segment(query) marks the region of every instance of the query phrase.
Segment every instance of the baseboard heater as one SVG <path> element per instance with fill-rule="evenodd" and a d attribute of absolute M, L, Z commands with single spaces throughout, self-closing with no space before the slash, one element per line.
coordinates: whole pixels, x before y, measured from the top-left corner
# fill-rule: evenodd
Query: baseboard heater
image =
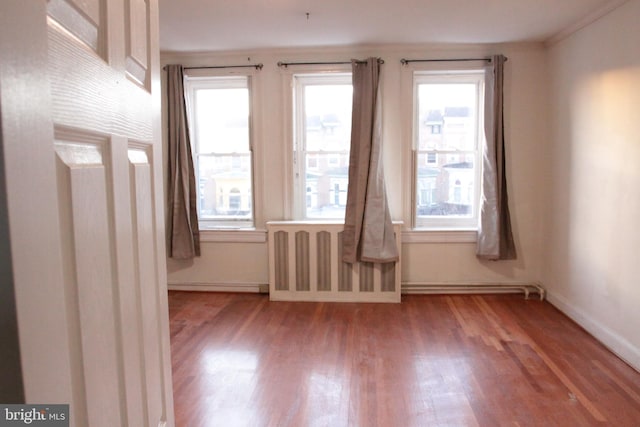
<path fill-rule="evenodd" d="M 360 262 L 353 264 L 342 262 L 342 240 L 343 224 L 332 224 L 303 221 L 274 221 L 267 223 L 269 255 L 269 291 L 270 299 L 276 301 L 324 301 L 347 302 L 401 302 L 401 275 L 400 261 L 388 263 L 378 263 Z M 396 243 L 400 248 L 401 221 L 394 224 Z"/>
<path fill-rule="evenodd" d="M 538 282 L 511 282 L 503 283 L 489 282 L 485 283 L 471 282 L 466 283 L 456 282 L 428 283 L 406 282 L 401 285 L 402 294 L 463 294 L 486 293 L 523 293 L 526 299 L 530 298 L 531 294 L 536 294 L 542 302 L 545 297 L 545 290 Z"/>

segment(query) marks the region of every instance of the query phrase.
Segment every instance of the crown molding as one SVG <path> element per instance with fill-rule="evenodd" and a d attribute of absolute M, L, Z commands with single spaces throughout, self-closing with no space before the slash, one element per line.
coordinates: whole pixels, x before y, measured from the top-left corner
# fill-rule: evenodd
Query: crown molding
<path fill-rule="evenodd" d="M 588 14 L 571 25 L 547 39 L 544 43 L 546 47 L 550 47 L 569 37 L 580 30 L 612 12 L 613 11 L 629 1 L 630 0 L 611 0 Z"/>

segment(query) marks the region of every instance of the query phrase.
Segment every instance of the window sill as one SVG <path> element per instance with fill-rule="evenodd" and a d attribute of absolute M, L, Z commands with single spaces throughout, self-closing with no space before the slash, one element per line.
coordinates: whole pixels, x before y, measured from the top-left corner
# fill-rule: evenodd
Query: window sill
<path fill-rule="evenodd" d="M 344 226 L 344 220 L 340 219 L 335 220 L 329 219 L 309 219 L 307 220 L 287 220 L 271 221 L 267 222 L 267 225 L 277 226 L 280 225 L 297 225 L 304 226 L 308 225 L 313 226 L 322 226 L 326 225 L 331 226 Z M 395 226 L 404 224 L 404 221 L 399 221 L 393 220 L 392 223 Z"/>
<path fill-rule="evenodd" d="M 266 230 L 252 229 L 200 229 L 200 242 L 231 243 L 265 243 L 267 240 L 267 234 Z"/>
<path fill-rule="evenodd" d="M 450 230 L 422 229 L 415 229 L 402 232 L 402 243 L 412 244 L 413 243 L 476 243 L 477 239 L 477 230 Z"/>

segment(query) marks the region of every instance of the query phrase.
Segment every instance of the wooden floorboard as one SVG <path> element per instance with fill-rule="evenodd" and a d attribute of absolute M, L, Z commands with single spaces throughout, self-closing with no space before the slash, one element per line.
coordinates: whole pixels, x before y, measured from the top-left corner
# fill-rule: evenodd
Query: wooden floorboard
<path fill-rule="evenodd" d="M 523 299 L 520 295 L 403 296 L 402 304 L 370 304 L 270 302 L 266 295 L 187 292 L 171 291 L 169 297 L 175 410 L 177 427 L 346 426 L 370 427 L 413 426 L 640 426 L 640 375 L 547 302 Z"/>

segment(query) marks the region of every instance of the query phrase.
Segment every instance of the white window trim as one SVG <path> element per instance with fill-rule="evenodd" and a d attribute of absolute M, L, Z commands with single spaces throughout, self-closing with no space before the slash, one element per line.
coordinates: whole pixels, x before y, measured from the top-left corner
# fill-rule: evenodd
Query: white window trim
<path fill-rule="evenodd" d="M 408 70 L 410 91 L 411 95 L 409 99 L 411 104 L 410 111 L 410 135 L 408 160 L 411 166 L 411 173 L 405 191 L 409 191 L 409 215 L 411 227 L 411 233 L 402 236 L 414 242 L 475 242 L 478 227 L 482 177 L 482 152 L 484 137 L 483 121 L 484 109 L 483 95 L 484 91 L 484 71 L 478 66 L 474 66 L 467 69 L 446 70 L 428 67 L 412 67 Z M 468 221 L 451 218 L 433 218 L 428 220 L 429 224 L 418 224 L 416 207 L 417 190 L 416 192 L 417 178 L 416 158 L 418 153 L 416 149 L 417 131 L 417 81 L 428 81 L 432 76 L 434 81 L 440 81 L 445 80 L 449 77 L 457 82 L 462 80 L 463 75 L 468 75 L 470 82 L 479 83 L 477 104 L 478 121 L 477 134 L 476 175 L 475 179 L 477 183 L 474 194 L 476 211 L 474 217 Z M 418 238 L 416 233 L 427 233 L 422 237 Z"/>
<path fill-rule="evenodd" d="M 201 241 L 240 242 L 251 241 L 258 242 L 263 241 L 260 236 L 265 222 L 263 214 L 264 206 L 264 180 L 256 178 L 264 176 L 262 165 L 263 152 L 260 132 L 255 131 L 256 123 L 260 123 L 262 113 L 259 108 L 260 104 L 260 86 L 255 83 L 259 70 L 247 69 L 240 71 L 232 69 L 198 68 L 185 69 L 185 92 L 187 92 L 186 85 L 187 81 L 195 82 L 217 77 L 241 77 L 246 78 L 246 82 L 249 92 L 249 133 L 249 137 L 251 156 L 252 202 L 252 221 L 234 221 L 224 222 L 213 220 L 199 220 L 199 228 L 201 232 Z M 185 93 L 188 104 L 190 96 Z M 252 238 L 250 233 L 257 233 Z M 190 128 L 191 132 L 195 131 Z"/>
<path fill-rule="evenodd" d="M 296 116 L 296 110 L 302 106 L 302 100 L 296 97 L 298 81 L 297 77 L 302 76 L 310 82 L 315 76 L 320 83 L 327 84 L 327 77 L 334 76 L 337 81 L 342 83 L 345 75 L 352 75 L 351 65 L 330 64 L 330 65 L 294 67 L 297 69 L 286 69 L 282 71 L 283 77 L 283 86 L 285 90 L 285 119 L 284 126 L 287 143 L 286 158 L 289 172 L 286 178 L 286 182 L 284 206 L 287 218 L 291 220 L 314 221 L 320 220 L 324 223 L 343 223 L 344 219 L 318 218 L 306 218 L 306 187 L 300 177 L 302 166 L 306 166 L 305 162 L 300 157 L 300 153 L 296 145 L 300 137 L 299 131 L 304 128 L 300 122 L 302 118 Z"/>

